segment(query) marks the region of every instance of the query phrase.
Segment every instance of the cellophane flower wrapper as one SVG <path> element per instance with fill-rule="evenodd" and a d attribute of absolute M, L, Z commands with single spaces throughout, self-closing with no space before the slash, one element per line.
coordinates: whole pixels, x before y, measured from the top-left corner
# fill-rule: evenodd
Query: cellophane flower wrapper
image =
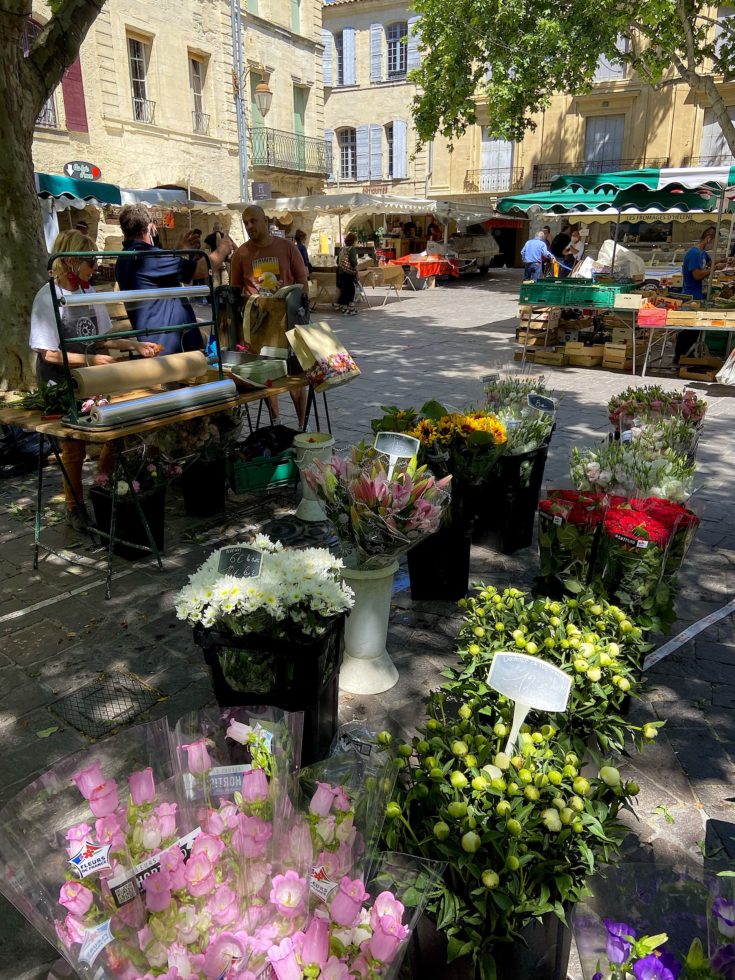
<path fill-rule="evenodd" d="M 174 843 L 179 835 L 167 726 L 164 721 L 129 729 L 87 751 L 66 758 L 16 796 L 3 808 L 0 835 L 0 889 L 83 978 L 128 978 L 146 974 L 138 942 L 138 930 L 145 926 L 146 913 L 141 884 L 145 876 L 139 865 L 149 856 Z"/>
<path fill-rule="evenodd" d="M 662 583 L 671 533 L 668 529 L 648 515 L 625 507 L 616 507 L 609 510 L 604 518 L 601 557 L 601 581 L 605 594 L 614 597 L 623 608 L 660 617 L 670 608 L 672 598 L 669 588 Z"/>
<path fill-rule="evenodd" d="M 544 376 L 533 378 L 525 378 L 519 377 L 499 379 L 484 383 L 487 410 L 500 415 L 507 411 L 519 415 L 528 409 L 528 394 L 547 394 Z"/>
<path fill-rule="evenodd" d="M 541 574 L 545 577 L 553 576 L 561 580 L 572 579 L 581 582 L 589 582 L 597 549 L 600 527 L 608 508 L 623 500 L 623 498 L 597 493 L 572 490 L 553 489 L 548 491 L 548 498 L 539 502 L 539 521 L 538 536 Z"/>
<path fill-rule="evenodd" d="M 310 878 L 313 905 L 321 905 L 334 892 L 343 876 L 363 873 L 372 851 L 377 845 L 385 816 L 385 807 L 394 786 L 396 773 L 387 756 L 382 753 L 360 758 L 349 751 L 335 753 L 324 760 L 303 769 L 300 774 L 302 816 L 312 844 Z"/>
<path fill-rule="evenodd" d="M 396 467 L 388 479 L 389 464 L 385 457 L 374 450 L 360 446 L 353 449 L 349 457 L 333 456 L 329 462 L 317 460 L 305 472 L 306 480 L 321 502 L 340 540 L 346 564 L 367 569 L 386 567 L 425 537 L 438 529 L 450 499 L 450 479 L 437 480 L 425 467 L 417 467 L 415 459 Z"/>
<path fill-rule="evenodd" d="M 612 398 L 608 404 L 609 419 L 612 426 L 619 429 L 623 427 L 625 418 L 643 417 L 654 418 L 680 417 L 693 427 L 702 426 L 707 409 L 707 402 L 698 398 L 694 390 L 688 388 L 678 392 L 668 391 L 659 385 L 640 386 L 630 387 Z"/>
<path fill-rule="evenodd" d="M 635 442 L 605 442 L 593 448 L 581 449 L 573 448 L 570 457 L 570 476 L 575 489 L 606 493 L 628 497 L 656 496 L 684 504 L 692 493 L 695 468 L 684 456 L 668 448 L 651 453 Z"/>
<path fill-rule="evenodd" d="M 707 948 L 712 966 L 720 968 L 724 977 L 732 977 L 735 973 L 735 878 L 716 876 L 711 884 L 711 894 L 707 909 Z"/>
<path fill-rule="evenodd" d="M 398 975 L 411 933 L 422 913 L 429 896 L 438 883 L 444 867 L 443 863 L 388 852 L 381 854 L 367 875 L 344 875 L 323 906 L 313 913 L 306 931 L 270 948 L 268 956 L 277 980 L 300 980 L 307 977 L 343 980 L 375 980 L 379 978 L 394 980 Z"/>
<path fill-rule="evenodd" d="M 269 969 L 265 956 L 269 947 L 304 929 L 308 912 L 308 875 L 310 852 L 294 838 L 298 814 L 292 803 L 294 760 L 299 758 L 303 716 L 267 706 L 195 712 L 180 721 L 173 736 L 185 800 L 184 807 L 195 815 L 201 833 L 193 847 L 188 866 L 196 858 L 197 866 L 186 870 L 204 899 L 195 903 L 197 915 L 211 917 L 210 932 L 216 932 L 210 955 L 219 971 L 211 976 L 254 977 Z"/>
<path fill-rule="evenodd" d="M 672 581 L 679 571 L 694 540 L 700 523 L 700 518 L 690 506 L 683 506 L 661 498 L 660 497 L 633 498 L 630 503 L 633 508 L 650 516 L 670 530 L 671 536 L 667 552 L 663 578 L 666 583 Z"/>
<path fill-rule="evenodd" d="M 418 439 L 421 445 L 421 458 L 426 461 L 437 476 L 451 475 L 455 491 L 477 486 L 487 480 L 501 455 L 507 450 L 507 432 L 502 422 L 497 416 L 483 411 L 451 412 L 437 402 L 429 402 L 421 409 L 425 415 L 408 434 Z"/>

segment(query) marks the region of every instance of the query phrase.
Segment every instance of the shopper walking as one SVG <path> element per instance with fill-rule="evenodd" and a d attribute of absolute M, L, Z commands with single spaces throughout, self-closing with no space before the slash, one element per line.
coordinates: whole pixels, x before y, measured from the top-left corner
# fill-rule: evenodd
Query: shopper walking
<path fill-rule="evenodd" d="M 528 240 L 521 250 L 521 257 L 524 264 L 524 280 L 537 281 L 541 276 L 543 260 L 552 260 L 553 256 L 546 243 L 546 237 L 544 231 L 539 231 L 533 238 Z"/>
<path fill-rule="evenodd" d="M 356 233 L 347 233 L 343 245 L 339 252 L 337 262 L 337 284 L 339 291 L 337 306 L 344 314 L 353 315 L 357 313 L 354 303 L 357 279 L 357 252 L 355 245 L 357 238 Z"/>

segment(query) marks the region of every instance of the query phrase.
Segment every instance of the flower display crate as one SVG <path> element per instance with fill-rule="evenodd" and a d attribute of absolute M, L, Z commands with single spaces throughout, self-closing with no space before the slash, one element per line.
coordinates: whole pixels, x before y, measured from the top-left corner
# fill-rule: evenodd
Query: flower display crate
<path fill-rule="evenodd" d="M 475 537 L 481 539 L 489 530 L 499 534 L 499 550 L 504 554 L 510 554 L 520 549 L 531 545 L 535 517 L 548 454 L 548 446 L 542 446 L 524 453 L 501 456 L 490 482 L 478 488 L 475 497 Z"/>
<path fill-rule="evenodd" d="M 268 457 L 261 457 L 251 460 L 230 459 L 228 463 L 228 477 L 231 488 L 236 495 L 283 486 L 295 486 L 299 475 L 294 452 L 290 449 L 279 454 Z"/>
<path fill-rule="evenodd" d="M 113 551 L 119 557 L 131 560 L 139 559 L 149 554 L 149 542 L 139 515 L 131 496 L 117 496 Z M 147 494 L 138 496 L 139 503 L 150 529 L 154 542 L 160 552 L 164 548 L 166 487 L 160 487 Z M 89 497 L 92 505 L 96 526 L 102 532 L 109 535 L 111 522 L 112 500 L 110 492 L 100 487 L 92 486 L 89 491 Z M 138 549 L 130 545 L 139 545 Z"/>
<path fill-rule="evenodd" d="M 211 675 L 215 697 L 220 707 L 234 707 L 245 703 L 270 705 L 289 711 L 305 711 L 304 728 L 303 763 L 308 764 L 326 755 L 337 728 L 338 679 L 344 651 L 344 615 L 335 620 L 324 635 L 314 638 L 309 637 L 282 639 L 255 633 L 239 635 L 226 634 L 196 626 L 192 629 L 195 642 L 201 649 Z"/>

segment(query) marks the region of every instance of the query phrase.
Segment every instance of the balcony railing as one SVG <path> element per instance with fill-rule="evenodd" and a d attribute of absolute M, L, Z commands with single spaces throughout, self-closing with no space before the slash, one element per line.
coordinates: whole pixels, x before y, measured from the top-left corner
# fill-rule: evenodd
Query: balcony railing
<path fill-rule="evenodd" d="M 522 168 L 479 169 L 467 171 L 464 180 L 464 193 L 483 192 L 501 192 L 522 189 L 524 172 Z"/>
<path fill-rule="evenodd" d="M 249 134 L 250 147 L 249 162 L 252 168 L 287 170 L 296 172 L 328 175 L 331 171 L 331 147 L 323 140 L 263 127 L 253 127 Z"/>
<path fill-rule="evenodd" d="M 635 158 L 627 159 L 613 158 L 608 160 L 590 161 L 578 160 L 547 164 L 541 164 L 533 166 L 532 187 L 541 189 L 548 188 L 555 176 L 578 173 L 602 173 L 610 171 L 631 170 L 645 168 L 656 168 L 668 166 L 668 159 L 652 158 Z"/>
<path fill-rule="evenodd" d="M 735 159 L 731 153 L 723 153 L 718 155 L 700 156 L 686 158 L 683 165 L 686 167 L 695 167 L 699 168 L 723 166 L 731 166 L 735 163 Z"/>
<path fill-rule="evenodd" d="M 35 126 L 43 128 L 57 128 L 57 116 L 53 94 L 44 105 L 36 119 Z"/>
<path fill-rule="evenodd" d="M 209 114 L 196 110 L 192 110 L 192 124 L 194 133 L 200 135 L 207 135 L 209 131 Z"/>
<path fill-rule="evenodd" d="M 133 117 L 135 121 L 150 124 L 154 124 L 155 108 L 156 102 L 147 99 L 139 98 L 133 98 Z"/>

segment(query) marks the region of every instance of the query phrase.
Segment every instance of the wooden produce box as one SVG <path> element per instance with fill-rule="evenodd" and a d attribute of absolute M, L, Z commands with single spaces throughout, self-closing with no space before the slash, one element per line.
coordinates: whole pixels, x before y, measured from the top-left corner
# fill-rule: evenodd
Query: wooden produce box
<path fill-rule="evenodd" d="M 679 378 L 691 380 L 707 381 L 712 382 L 716 380 L 716 374 L 720 368 L 715 368 L 709 369 L 703 366 L 691 366 L 689 367 L 680 367 L 678 374 Z"/>
<path fill-rule="evenodd" d="M 576 366 L 588 368 L 597 367 L 601 367 L 603 360 L 603 354 L 578 354 L 568 355 L 568 362 L 570 366 Z"/>
<path fill-rule="evenodd" d="M 518 319 L 522 322 L 530 321 L 536 323 L 549 324 L 554 326 L 558 324 L 561 312 L 559 308 L 551 307 L 537 307 L 526 305 L 520 305 L 518 309 Z"/>
<path fill-rule="evenodd" d="M 711 355 L 702 355 L 704 356 L 681 357 L 679 364 L 685 367 L 698 366 L 705 368 L 714 368 L 718 370 L 724 363 L 723 359 L 719 357 Z"/>
<path fill-rule="evenodd" d="M 719 327 L 723 327 L 729 324 L 727 320 L 725 311 L 715 310 L 701 310 L 696 312 L 696 325 L 701 328 L 705 326 L 715 329 Z"/>
<path fill-rule="evenodd" d="M 692 327 L 696 325 L 697 319 L 697 311 L 693 310 L 668 310 L 666 320 L 667 326 L 682 327 Z"/>
<path fill-rule="evenodd" d="M 563 348 L 555 348 L 551 350 L 539 350 L 534 352 L 535 354 L 534 363 L 541 364 L 559 366 L 564 366 L 568 364 L 568 357 Z"/>
<path fill-rule="evenodd" d="M 529 347 L 539 347 L 552 346 L 556 343 L 557 337 L 557 333 L 556 329 L 549 329 L 547 334 L 546 330 L 529 332 L 519 329 L 516 336 L 517 342 L 522 345 L 526 345 Z"/>
<path fill-rule="evenodd" d="M 643 301 L 642 293 L 621 293 L 616 295 L 614 299 L 614 309 L 620 309 L 636 310 L 639 309 Z"/>
<path fill-rule="evenodd" d="M 581 342 L 569 342 L 565 344 L 565 353 L 569 360 L 570 366 L 592 367 L 601 366 L 604 354 L 604 344 L 599 344 L 588 346 Z"/>
<path fill-rule="evenodd" d="M 603 367 L 607 369 L 618 370 L 631 370 L 633 365 L 633 346 L 632 342 L 622 343 L 623 344 L 608 343 L 604 345 Z M 637 363 L 642 363 L 642 358 L 644 357 L 647 346 L 645 342 L 637 342 L 635 348 Z"/>
<path fill-rule="evenodd" d="M 536 352 L 533 350 L 527 349 L 525 358 L 526 362 L 535 363 L 535 358 Z M 523 361 L 523 351 L 518 350 L 514 352 L 514 361 Z"/>

